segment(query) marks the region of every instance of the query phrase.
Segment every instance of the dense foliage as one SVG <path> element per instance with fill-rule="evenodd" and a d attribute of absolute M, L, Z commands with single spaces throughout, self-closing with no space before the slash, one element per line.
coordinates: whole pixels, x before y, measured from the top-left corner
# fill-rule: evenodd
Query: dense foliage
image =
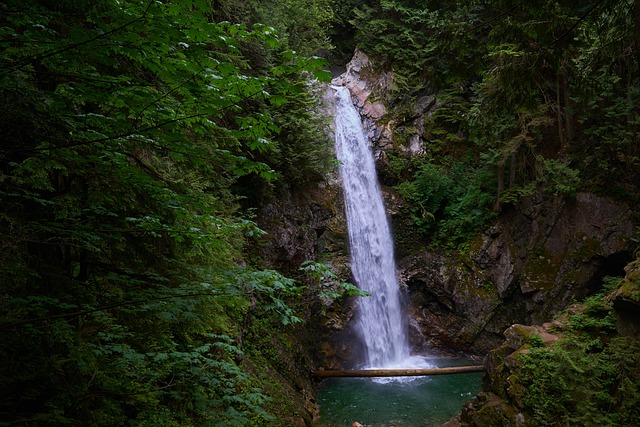
<path fill-rule="evenodd" d="M 301 291 L 297 283 L 272 270 L 256 270 L 244 257 L 247 240 L 262 233 L 239 207 L 239 195 L 267 189 L 282 180 L 300 184 L 320 176 L 332 166 L 330 142 L 324 137 L 309 80 L 326 77 L 321 59 L 296 54 L 271 26 L 234 20 L 232 11 L 244 4 L 228 2 L 213 7 L 209 1 L 84 1 L 11 0 L 0 3 L 0 207 L 0 228 L 3 238 L 0 253 L 0 425 L 244 425 L 252 421 L 273 424 L 265 410 L 267 397 L 248 369 L 243 330 L 251 330 L 253 319 L 271 319 L 285 325 L 301 321 L 283 300 Z M 319 29 L 298 41 L 325 43 Z M 287 24 L 290 38 L 302 30 L 298 24 Z M 320 14 L 325 3 L 308 1 Z"/>
<path fill-rule="evenodd" d="M 408 203 L 405 214 L 426 240 L 437 246 L 461 248 L 503 210 L 530 196 L 571 199 L 578 191 L 589 191 L 626 201 L 636 213 L 640 199 L 640 1 L 596 0 L 581 2 L 550 0 L 531 2 L 503 0 L 445 2 L 438 0 L 373 0 L 357 6 L 352 19 L 359 47 L 375 61 L 378 68 L 393 71 L 393 93 L 387 95 L 391 109 L 387 119 L 394 127 L 394 152 L 387 157 L 386 179 Z M 538 335 L 516 361 L 507 361 L 495 371 L 509 370 L 510 375 L 493 384 L 491 390 L 510 402 L 504 408 L 494 402 L 484 404 L 478 424 L 502 425 L 565 426 L 599 426 L 640 425 L 640 379 L 637 332 L 638 289 L 637 272 L 635 282 L 624 279 L 630 289 L 619 304 L 627 310 L 624 317 L 613 309 L 615 294 L 599 293 L 565 315 L 566 323 L 558 322 L 559 342 L 547 346 Z M 608 279 L 617 287 L 619 279 Z"/>
<path fill-rule="evenodd" d="M 638 2 L 609 0 L 577 3 L 563 0 L 551 0 L 531 3 L 497 0 L 479 2 L 472 0 L 450 3 L 433 0 L 422 2 L 411 0 L 378 0 L 361 4 L 353 14 L 357 41 L 365 52 L 374 56 L 380 67 L 392 68 L 396 85 L 393 117 L 396 122 L 411 122 L 416 114 L 407 105 L 429 93 L 437 94 L 435 109 L 414 129 L 398 129 L 395 136 L 400 145 L 406 137 L 403 133 L 418 132 L 424 152 L 423 159 L 405 164 L 400 179 L 411 182 L 402 191 L 412 203 L 412 216 L 424 209 L 435 221 L 429 231 L 451 236 L 451 230 L 443 230 L 456 218 L 433 206 L 439 200 L 420 190 L 425 164 L 433 164 L 452 177 L 463 162 L 482 193 L 469 209 L 482 211 L 482 218 L 491 218 L 491 210 L 499 211 L 504 203 L 513 203 L 538 191 L 570 196 L 583 189 L 600 192 L 637 202 L 640 162 L 638 154 L 640 138 L 640 34 Z M 461 226 L 452 235 L 461 242 L 470 237 L 468 230 Z M 417 221 L 418 226 L 425 229 L 424 222 Z"/>
<path fill-rule="evenodd" d="M 476 233 L 479 228 L 484 225 L 491 215 L 490 205 L 492 200 L 488 189 L 491 179 L 486 171 L 479 170 L 480 166 L 473 167 L 469 163 L 459 162 L 448 168 L 442 165 L 432 162 L 421 165 L 418 169 L 414 180 L 401 183 L 396 186 L 398 193 L 411 203 L 411 219 L 421 233 L 431 235 L 433 242 L 445 247 L 456 247 L 463 243 Z"/>
<path fill-rule="evenodd" d="M 552 347 L 545 347 L 532 340 L 530 352 L 519 356 L 520 369 L 519 378 L 511 380 L 521 382 L 523 389 L 522 401 L 526 406 L 530 424 L 541 426 L 606 426 L 637 425 L 640 421 L 639 405 L 640 401 L 640 341 L 630 336 L 619 336 L 616 332 L 616 320 L 611 301 L 603 293 L 586 299 L 582 311 L 569 315 L 566 330 L 562 331 L 562 339 Z M 613 279 L 614 284 L 620 283 L 620 279 Z"/>

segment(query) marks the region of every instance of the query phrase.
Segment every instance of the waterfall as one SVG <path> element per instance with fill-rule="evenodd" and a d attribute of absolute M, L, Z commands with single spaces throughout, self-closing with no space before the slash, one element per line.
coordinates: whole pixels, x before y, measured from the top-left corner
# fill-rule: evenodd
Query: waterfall
<path fill-rule="evenodd" d="M 350 247 L 351 266 L 353 277 L 358 287 L 369 292 L 372 296 L 361 298 L 358 308 L 357 328 L 367 348 L 367 368 L 389 367 L 400 364 L 409 357 L 408 341 L 404 324 L 394 258 L 393 243 L 377 177 L 373 155 L 363 130 L 360 116 L 352 104 L 350 94 L 346 87 L 335 87 L 337 103 L 335 121 L 336 152 L 340 165 L 340 174 L 343 182 Z"/>

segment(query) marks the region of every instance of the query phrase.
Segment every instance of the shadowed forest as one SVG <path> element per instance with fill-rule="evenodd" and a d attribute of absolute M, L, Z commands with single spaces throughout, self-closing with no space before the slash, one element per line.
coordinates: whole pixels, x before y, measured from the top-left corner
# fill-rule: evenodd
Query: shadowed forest
<path fill-rule="evenodd" d="M 368 54 L 379 70 L 394 73 L 387 122 L 412 116 L 409 106 L 427 93 L 438 93 L 438 103 L 421 131 L 421 155 L 408 158 L 399 151 L 388 154 L 383 179 L 404 201 L 412 232 L 433 249 L 461 252 L 505 210 L 534 195 L 572 198 L 578 192 L 590 192 L 630 204 L 637 227 L 640 177 L 640 1 L 504 1 L 322 0 L 246 1 L 4 0 L 0 6 L 0 387 L 0 425 L 290 426 L 308 400 L 302 380 L 316 364 L 318 319 L 328 303 L 363 293 L 324 265 L 321 250 L 286 266 L 274 265 L 262 255 L 266 233 L 258 224 L 257 211 L 284 190 L 303 194 L 337 169 L 328 119 L 321 111 L 322 86 L 333 77 L 328 69 L 344 67 L 357 48 Z M 561 408 L 582 410 L 582 416 L 608 426 L 639 423 L 640 377 L 636 343 L 612 338 L 616 328 L 610 299 L 603 293 L 588 306 L 601 323 L 593 324 L 584 316 L 575 330 L 588 330 L 599 343 L 579 338 L 562 360 L 615 354 L 621 357 L 592 360 L 602 380 L 593 401 L 586 389 Z M 525 403 L 538 417 L 532 425 L 577 425 L 534 388 Z M 542 388 L 549 363 L 560 376 L 565 366 L 542 353 L 522 375 L 528 383 Z M 632 305 L 640 302 L 637 276 L 598 289 L 612 290 L 624 285 Z M 401 129 L 393 137 L 398 147 L 407 141 Z M 621 379 L 608 361 L 628 373 Z M 585 410 L 579 401 L 595 402 Z"/>

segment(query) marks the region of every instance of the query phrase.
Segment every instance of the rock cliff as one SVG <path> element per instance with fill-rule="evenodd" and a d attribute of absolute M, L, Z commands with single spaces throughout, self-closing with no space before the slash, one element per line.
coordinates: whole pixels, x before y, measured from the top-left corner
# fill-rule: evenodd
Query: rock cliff
<path fill-rule="evenodd" d="M 484 353 L 502 342 L 504 330 L 514 323 L 532 324 L 546 321 L 569 304 L 596 290 L 602 277 L 608 275 L 621 275 L 623 267 L 630 259 L 630 238 L 635 234 L 630 209 L 625 203 L 588 193 L 582 193 L 569 197 L 538 194 L 521 200 L 517 205 L 504 206 L 495 222 L 477 238 L 465 253 L 430 250 L 415 234 L 402 214 L 402 200 L 389 188 L 383 188 L 396 237 L 396 249 L 402 285 L 406 287 L 411 318 L 413 345 L 418 348 L 437 348 Z M 390 95 L 393 85 L 393 75 L 374 63 L 362 52 L 356 52 L 345 73 L 334 80 L 334 84 L 345 85 L 351 92 L 377 156 L 379 173 L 384 176 L 388 154 L 409 157 L 421 155 L 421 125 L 437 103 L 437 94 L 426 94 L 402 111 L 408 111 L 403 118 L 391 117 Z M 393 136 L 399 134 L 405 135 L 400 139 Z"/>
<path fill-rule="evenodd" d="M 462 414 L 448 422 L 443 427 L 521 426 L 554 425 L 637 425 L 638 417 L 635 409 L 640 378 L 638 347 L 640 343 L 640 334 L 638 328 L 640 273 L 637 260 L 626 267 L 626 275 L 614 291 L 590 298 L 583 304 L 571 304 L 553 321 L 537 326 L 513 325 L 504 331 L 505 341 L 485 358 L 486 373 L 482 393 L 464 406 Z"/>
<path fill-rule="evenodd" d="M 517 205 L 505 205 L 491 226 L 481 231 L 465 251 L 440 251 L 428 247 L 403 214 L 403 199 L 389 187 L 383 185 L 383 193 L 396 238 L 396 251 L 401 285 L 405 291 L 408 308 L 411 340 L 415 349 L 429 351 L 439 350 L 486 353 L 495 348 L 506 357 L 515 351 L 512 331 L 529 331 L 528 327 L 511 327 L 515 324 L 543 324 L 572 303 L 597 290 L 604 276 L 620 276 L 631 257 L 631 241 L 634 231 L 630 209 L 625 203 L 590 193 L 578 193 L 573 198 L 538 194 L 520 200 Z M 259 254 L 268 264 L 283 270 L 294 271 L 304 260 L 321 258 L 342 280 L 350 281 L 346 227 L 339 178 L 335 175 L 303 189 L 280 188 L 258 211 L 258 224 L 268 233 Z M 332 83 L 347 85 L 361 114 L 378 162 L 379 173 L 384 176 L 389 155 L 408 157 L 422 155 L 421 124 L 437 103 L 437 94 L 425 94 L 405 110 L 410 114 L 402 119 L 391 117 L 390 107 L 393 78 L 391 73 L 382 71 L 359 51 L 345 72 Z M 328 368 L 338 368 L 358 354 L 358 345 L 348 328 L 355 306 L 355 299 L 339 299 L 318 307 L 319 313 L 311 321 L 307 345 L 316 347 L 319 356 L 307 363 Z M 518 419 L 518 409 L 495 392 L 487 392 L 469 408 L 503 408 L 515 423 Z M 620 318 L 633 318 L 637 313 L 637 305 L 630 293 L 620 292 L 615 300 Z M 308 408 L 304 419 L 312 419 L 317 408 L 310 397 L 302 404 Z M 629 333 L 638 333 L 640 324 L 622 321 Z M 305 390 L 312 390 L 309 381 L 299 378 L 292 381 Z M 534 329 L 536 333 L 551 340 L 554 336 L 547 329 Z M 396 134 L 405 135 L 399 143 Z"/>
<path fill-rule="evenodd" d="M 603 276 L 620 276 L 630 257 L 630 240 L 634 231 L 628 206 L 593 194 L 579 193 L 574 199 L 552 198 L 530 198 L 522 201 L 520 205 L 503 213 L 495 223 L 478 238 L 465 254 L 437 253 L 428 250 L 410 251 L 400 260 L 399 267 L 410 294 L 410 311 L 419 322 L 423 334 L 432 346 L 485 352 L 502 342 L 502 332 L 513 323 L 534 324 L 547 321 L 572 302 L 581 299 L 598 288 Z"/>

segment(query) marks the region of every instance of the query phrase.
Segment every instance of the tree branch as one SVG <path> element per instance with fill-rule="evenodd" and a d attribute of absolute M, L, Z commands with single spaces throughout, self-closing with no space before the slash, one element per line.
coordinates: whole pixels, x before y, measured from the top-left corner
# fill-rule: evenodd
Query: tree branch
<path fill-rule="evenodd" d="M 122 30 L 139 21 L 145 19 L 151 7 L 155 2 L 154 0 L 150 0 L 141 16 L 117 27 L 81 42 L 65 46 L 61 48 L 51 50 L 35 56 L 13 67 L 9 68 L 7 72 L 3 76 L 3 77 L 18 70 L 25 67 L 30 64 L 59 54 L 64 52 L 69 51 L 88 44 Z"/>
<path fill-rule="evenodd" d="M 570 34 L 572 30 L 573 30 L 591 14 L 602 2 L 602 0 L 599 0 L 594 3 L 594 5 L 585 12 L 573 25 L 562 34 L 559 37 L 555 38 L 554 42 L 557 43 L 565 37 Z"/>
<path fill-rule="evenodd" d="M 28 324 L 61 319 L 69 319 L 101 311 L 105 311 L 120 307 L 140 305 L 151 302 L 163 301 L 180 298 L 191 299 L 202 297 L 229 297 L 236 296 L 239 294 L 227 293 L 219 293 L 217 294 L 209 292 L 205 293 L 198 293 L 179 295 L 181 294 L 147 299 L 143 299 L 128 301 L 121 301 L 121 302 L 86 310 L 80 310 L 70 313 L 59 314 L 35 318 L 0 324 L 0 330 L 10 329 L 26 325 Z"/>
<path fill-rule="evenodd" d="M 127 132 L 122 133 L 92 140 L 74 142 L 69 144 L 57 145 L 49 147 L 34 148 L 15 150 L 9 151 L 13 153 L 36 152 L 43 151 L 70 148 L 98 143 L 125 138 L 144 133 L 153 130 L 158 129 L 171 124 L 194 118 L 211 116 L 209 113 L 198 113 L 186 116 L 183 116 L 168 120 L 152 125 L 143 128 L 131 130 Z M 263 92 L 264 88 L 260 88 L 254 92 L 238 100 L 220 108 L 220 111 L 224 111 L 245 101 L 254 97 Z"/>

